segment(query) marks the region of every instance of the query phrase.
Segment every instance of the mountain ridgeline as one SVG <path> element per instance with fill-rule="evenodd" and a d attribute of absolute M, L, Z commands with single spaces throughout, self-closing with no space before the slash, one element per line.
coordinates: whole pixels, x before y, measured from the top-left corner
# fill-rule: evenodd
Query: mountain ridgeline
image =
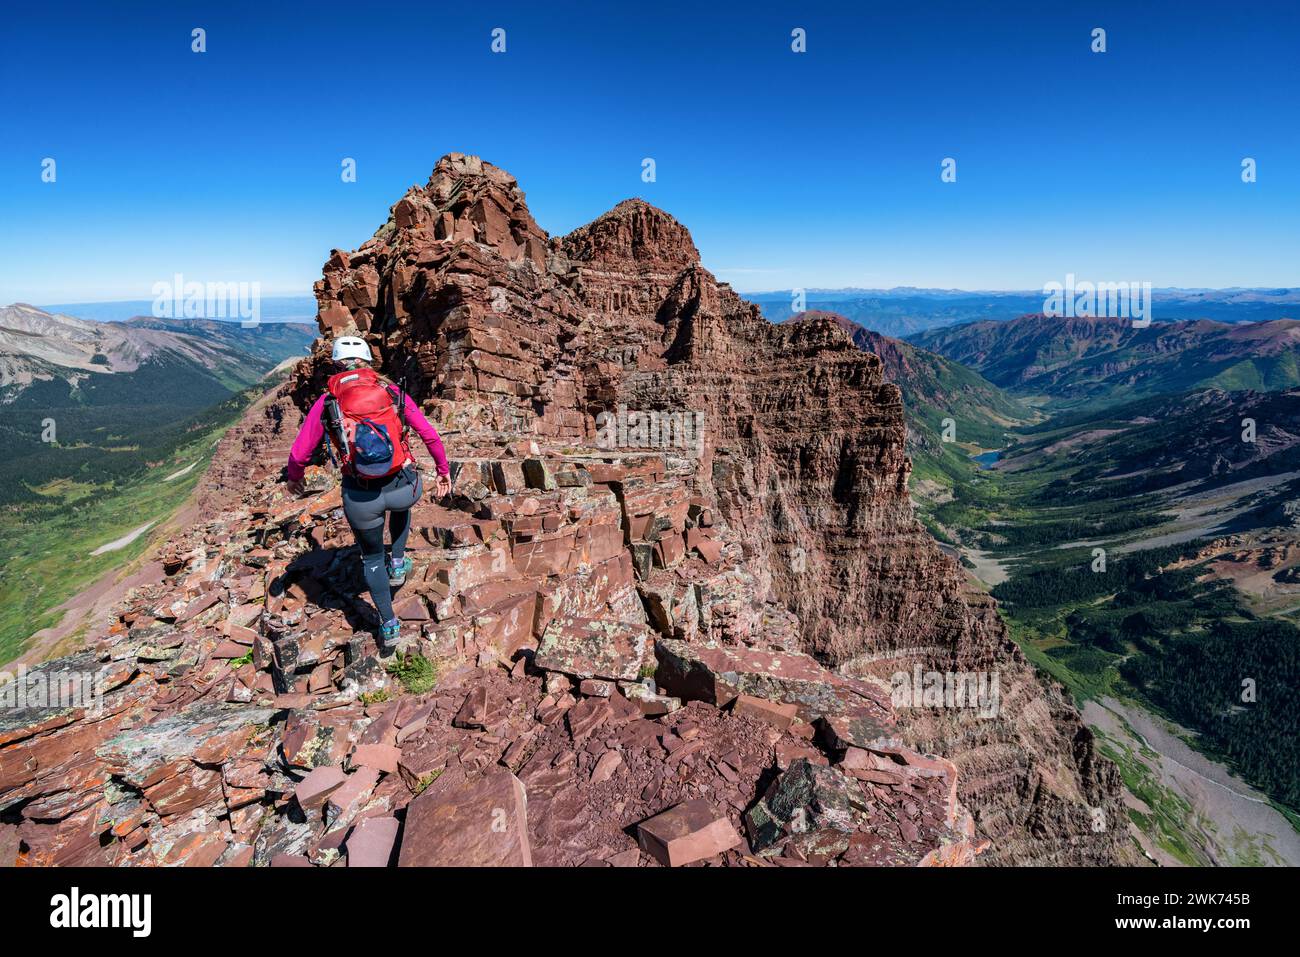
<path fill-rule="evenodd" d="M 979 292 L 950 289 L 924 289 L 901 287 L 886 290 L 850 289 L 803 289 L 745 294 L 773 322 L 785 321 L 801 311 L 831 311 L 886 336 L 910 338 L 930 330 L 985 321 L 1005 321 L 1021 315 L 1037 313 L 1044 309 L 1045 294 L 1040 291 L 1001 291 Z M 1163 321 L 1186 321 L 1209 320 L 1225 323 L 1262 322 L 1300 316 L 1300 288 L 1179 289 L 1159 288 L 1152 290 L 1151 299 L 1154 315 Z"/>
<path fill-rule="evenodd" d="M 47 502 L 46 487 L 57 482 L 100 485 L 120 481 L 163 459 L 186 436 L 188 420 L 253 385 L 284 360 L 305 353 L 315 337 L 313 328 L 298 324 L 262 324 L 246 329 L 235 323 L 209 320 L 164 320 L 142 317 L 123 322 L 103 323 L 47 313 L 32 306 L 17 304 L 0 309 L 0 432 L 8 452 L 0 466 L 0 505 Z"/>
<path fill-rule="evenodd" d="M 1288 318 L 1255 323 L 1228 323 L 1209 321 L 1154 322 L 1144 328 L 1120 318 L 1062 318 L 1036 314 L 1002 322 L 984 321 L 921 332 L 908 341 L 974 369 L 991 382 L 1021 397 L 1043 397 L 1051 408 L 1066 408 L 1117 403 L 1146 397 L 1204 389 L 1273 391 L 1300 385 L 1300 320 Z"/>

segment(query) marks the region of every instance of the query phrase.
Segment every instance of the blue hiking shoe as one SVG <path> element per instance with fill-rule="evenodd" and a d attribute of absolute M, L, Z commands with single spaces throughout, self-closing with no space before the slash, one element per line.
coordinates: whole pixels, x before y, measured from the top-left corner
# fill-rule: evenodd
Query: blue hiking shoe
<path fill-rule="evenodd" d="M 404 584 L 407 576 L 412 568 L 412 560 L 408 557 L 403 557 L 400 561 L 394 562 L 390 560 L 388 564 L 389 583 L 391 587 L 396 587 Z"/>
<path fill-rule="evenodd" d="M 390 650 L 395 647 L 401 637 L 400 633 L 401 625 L 399 619 L 395 618 L 381 624 L 379 636 L 379 642 L 381 651 Z"/>

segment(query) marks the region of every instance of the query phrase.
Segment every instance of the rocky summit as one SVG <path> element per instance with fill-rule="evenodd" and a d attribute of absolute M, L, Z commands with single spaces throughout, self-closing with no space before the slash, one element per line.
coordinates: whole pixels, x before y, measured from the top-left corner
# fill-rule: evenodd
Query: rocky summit
<path fill-rule="evenodd" d="M 172 539 L 161 558 L 167 577 L 130 592 L 109 628 L 91 634 L 76 657 L 47 662 L 34 677 L 94 673 L 103 696 L 75 707 L 10 710 L 0 716 L 0 854 L 23 865 L 532 866 L 1116 864 L 1128 853 L 1118 778 L 1062 690 L 1039 678 L 1008 637 L 994 607 L 912 517 L 901 393 L 831 316 L 773 325 L 704 268 L 687 230 L 663 211 L 633 199 L 560 239 L 537 226 L 513 177 L 474 157 L 451 154 L 392 207 L 388 221 L 355 252 L 334 251 L 316 288 L 322 338 L 289 383 L 257 404 L 225 438 L 198 495 L 199 522 Z M 396 656 L 380 658 L 369 630 L 375 626 L 332 470 L 314 466 L 304 498 L 288 497 L 280 470 L 304 410 L 323 388 L 332 337 L 358 333 L 439 426 L 453 464 L 454 494 L 414 508 L 413 571 L 394 599 L 407 636 Z M 896 675 L 992 675 L 995 698 L 978 706 L 896 694 Z"/>

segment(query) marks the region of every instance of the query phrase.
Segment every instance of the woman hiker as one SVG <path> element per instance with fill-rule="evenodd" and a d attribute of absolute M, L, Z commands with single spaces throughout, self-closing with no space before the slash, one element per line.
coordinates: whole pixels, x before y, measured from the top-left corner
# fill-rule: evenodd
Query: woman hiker
<path fill-rule="evenodd" d="M 422 495 L 422 478 L 404 435 L 408 424 L 420 437 L 436 465 L 435 495 L 440 498 L 451 491 L 448 462 L 439 434 L 408 395 L 380 378 L 371 366 L 372 354 L 367 342 L 357 336 L 342 336 L 333 342 L 332 359 L 338 370 L 328 381 L 327 390 L 311 407 L 290 451 L 286 472 L 289 493 L 302 495 L 304 470 L 324 436 L 329 434 L 331 457 L 337 453 L 342 474 L 342 499 L 345 516 L 360 547 L 365 580 L 381 622 L 379 641 L 382 652 L 397 644 L 401 625 L 393 613 L 391 590 L 404 582 L 412 563 L 403 553 L 410 528 L 410 509 Z M 384 525 L 387 516 L 392 548 L 385 552 Z"/>

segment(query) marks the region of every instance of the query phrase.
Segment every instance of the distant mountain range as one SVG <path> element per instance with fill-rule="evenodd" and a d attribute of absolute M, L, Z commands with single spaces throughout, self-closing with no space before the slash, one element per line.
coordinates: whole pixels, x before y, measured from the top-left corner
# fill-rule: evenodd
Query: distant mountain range
<path fill-rule="evenodd" d="M 847 300 L 858 298 L 906 298 L 957 299 L 976 297 L 1001 298 L 1024 296 L 1042 296 L 1037 290 L 973 290 L 898 286 L 885 289 L 858 287 L 824 288 L 805 288 L 803 292 L 816 298 Z M 1251 302 L 1300 303 L 1300 286 L 1294 287 L 1234 287 L 1222 288 L 1196 287 L 1153 287 L 1153 293 L 1171 302 L 1197 300 L 1209 303 L 1242 303 Z M 786 290 L 741 293 L 746 299 L 755 302 L 790 298 L 794 290 Z"/>
<path fill-rule="evenodd" d="M 193 365 L 227 386 L 237 383 L 242 389 L 289 355 L 304 352 L 316 334 L 314 328 L 298 324 L 263 324 L 250 328 L 216 320 L 170 320 L 136 317 L 124 322 L 97 322 L 62 314 L 52 314 L 24 303 L 0 308 L 0 402 L 9 403 L 35 382 L 61 380 L 71 385 L 105 375 L 140 372 L 142 366 Z M 249 367 L 248 358 L 260 360 Z"/>
<path fill-rule="evenodd" d="M 259 380 L 285 359 L 306 354 L 317 333 L 313 326 L 267 322 L 251 328 L 215 320 L 163 320 L 140 316 L 123 322 L 95 322 L 77 317 L 50 313 L 30 305 L 16 304 L 0 308 L 0 434 L 7 452 L 0 466 L 0 504 L 40 501 L 40 488 L 57 479 L 94 484 L 111 483 L 162 456 L 182 438 L 188 419 L 227 400 Z"/>
<path fill-rule="evenodd" d="M 1058 409 L 1085 404 L 1110 404 L 1157 395 L 1205 389 L 1274 391 L 1300 385 L 1300 320 L 1284 319 L 1258 323 L 1225 323 L 1206 321 L 1155 323 L 1142 329 L 1122 319 L 1066 319 L 1037 315 L 1026 315 L 1007 322 L 981 322 L 928 331 L 914 336 L 909 341 L 978 371 L 991 382 L 1019 396 L 1045 396 Z"/>
<path fill-rule="evenodd" d="M 848 289 L 804 289 L 802 302 L 796 302 L 794 289 L 744 294 L 745 298 L 759 305 L 767 319 L 780 323 L 795 314 L 797 304 L 806 310 L 832 311 L 881 334 L 905 338 L 933 328 L 987 320 L 1000 321 L 1043 311 L 1045 298 L 1041 290 L 1009 291 L 971 291 L 898 287 L 886 290 Z M 1153 316 L 1156 321 L 1208 319 L 1230 323 L 1300 317 L 1300 287 L 1290 288 L 1256 288 L 1206 289 L 1156 288 L 1152 290 Z"/>

